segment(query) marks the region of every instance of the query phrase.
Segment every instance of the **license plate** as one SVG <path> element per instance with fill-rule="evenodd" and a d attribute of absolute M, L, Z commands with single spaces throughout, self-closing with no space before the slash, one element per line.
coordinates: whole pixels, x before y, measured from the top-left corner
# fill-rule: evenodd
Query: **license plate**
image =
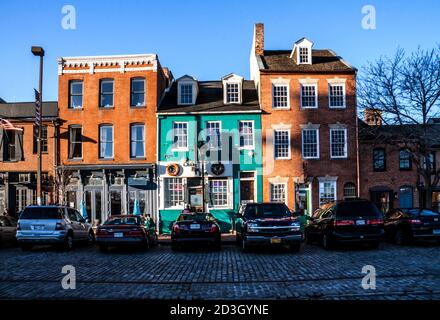
<path fill-rule="evenodd" d="M 114 237 L 117 238 L 122 238 L 123 237 L 123 233 L 114 233 Z"/>
<path fill-rule="evenodd" d="M 365 220 L 356 220 L 356 225 L 365 225 L 366 224 Z"/>
<path fill-rule="evenodd" d="M 34 230 L 44 230 L 44 227 L 46 226 L 42 225 L 33 225 L 32 228 Z"/>
<path fill-rule="evenodd" d="M 194 229 L 192 230 L 196 229 L 200 229 L 200 224 L 191 224 L 190 227 L 190 229 Z"/>
<path fill-rule="evenodd" d="M 434 231 L 433 229 L 433 234 L 436 235 L 440 235 L 440 229 L 435 229 Z"/>
<path fill-rule="evenodd" d="M 279 238 L 271 238 L 271 243 L 273 244 L 277 244 L 281 243 L 281 239 Z"/>

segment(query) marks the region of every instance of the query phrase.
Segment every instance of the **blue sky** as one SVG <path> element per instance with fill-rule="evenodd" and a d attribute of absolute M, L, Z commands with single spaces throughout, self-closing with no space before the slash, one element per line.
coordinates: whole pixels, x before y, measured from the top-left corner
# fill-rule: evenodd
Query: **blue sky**
<path fill-rule="evenodd" d="M 307 1 L 281 0 L 262 1 L 256 0 L 180 1 L 120 0 L 62 0 L 19 0 L 15 1 L 0 1 L 0 97 L 8 101 L 28 101 L 33 99 L 33 88 L 38 86 L 38 59 L 30 53 L 31 45 L 41 45 L 46 49 L 44 88 L 44 100 L 57 100 L 57 56 L 157 53 L 162 64 L 169 67 L 176 77 L 188 73 L 201 80 L 212 80 L 233 72 L 249 77 L 249 58 L 254 22 L 265 22 L 265 49 L 290 49 L 296 40 L 304 36 L 315 42 L 315 48 L 331 48 L 353 65 L 360 68 L 368 61 L 376 59 L 382 55 L 392 55 L 398 46 L 410 51 L 420 46 L 430 48 L 440 43 L 440 0 L 406 1 L 391 0 L 373 1 L 345 0 Z M 377 30 L 365 30 L 361 27 L 362 7 L 368 4 L 376 7 Z M 76 8 L 76 30 L 64 30 L 61 26 L 63 6 L 69 4 Z"/>

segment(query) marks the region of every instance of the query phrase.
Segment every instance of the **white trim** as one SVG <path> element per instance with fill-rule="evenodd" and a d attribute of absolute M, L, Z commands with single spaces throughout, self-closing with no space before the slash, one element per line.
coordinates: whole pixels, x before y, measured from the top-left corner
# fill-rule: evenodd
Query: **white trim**
<path fill-rule="evenodd" d="M 329 82 L 328 85 L 328 105 L 330 109 L 345 109 L 346 107 L 346 87 L 345 82 L 337 82 L 329 81 L 331 79 L 328 79 Z M 331 87 L 334 86 L 342 86 L 343 96 L 343 105 L 341 106 L 331 106 Z"/>
<path fill-rule="evenodd" d="M 276 181 L 278 182 L 272 181 L 274 182 L 269 182 L 269 190 L 270 196 L 269 200 L 272 202 L 276 200 L 273 200 L 272 187 L 272 186 L 277 185 L 284 185 L 284 202 L 287 206 L 288 204 L 288 193 L 289 195 L 288 188 L 288 182 Z"/>
<path fill-rule="evenodd" d="M 347 133 L 347 129 L 345 128 L 330 128 L 330 158 L 333 159 L 347 159 L 348 155 L 348 148 Z M 332 143 L 333 145 L 332 136 L 332 132 L 335 131 L 344 131 L 344 156 L 333 156 L 332 151 Z"/>
<path fill-rule="evenodd" d="M 173 146 L 171 149 L 172 151 L 179 152 L 185 152 L 189 151 L 189 122 L 183 121 L 173 121 L 172 124 L 172 130 Z M 187 133 L 186 136 L 186 147 L 174 147 L 174 138 L 175 136 L 174 129 L 175 131 L 174 124 L 186 124 Z"/>
<path fill-rule="evenodd" d="M 273 151 L 274 159 L 277 160 L 290 160 L 291 158 L 291 133 L 290 129 L 274 129 L 273 131 L 272 129 L 273 141 Z M 275 134 L 277 131 L 282 132 L 287 132 L 288 134 L 288 156 L 286 157 L 277 157 L 275 152 L 276 148 L 276 136 Z"/>
<path fill-rule="evenodd" d="M 301 82 L 301 79 L 300 81 L 300 105 L 301 109 L 317 109 L 318 107 L 318 95 L 319 97 L 318 90 L 318 83 L 316 82 Z M 315 106 L 303 106 L 303 102 L 302 100 L 303 92 L 302 94 L 303 88 L 303 86 L 311 86 L 315 87 Z"/>
<path fill-rule="evenodd" d="M 115 143 L 114 138 L 115 134 L 114 129 L 114 125 L 112 124 L 108 124 L 104 123 L 99 125 L 99 141 L 98 145 L 99 151 L 99 160 L 109 160 L 114 159 L 115 153 Z M 112 144 L 112 153 L 111 157 L 106 157 L 101 154 L 102 133 L 102 132 L 100 131 L 104 128 L 111 128 L 112 134 L 111 140 Z"/>
<path fill-rule="evenodd" d="M 275 110 L 289 110 L 290 108 L 290 80 L 287 80 L 287 81 L 283 79 L 284 80 L 271 80 L 272 82 L 272 109 Z M 279 107 L 274 105 L 275 100 L 275 96 L 274 91 L 275 91 L 275 87 L 286 87 L 287 95 L 286 100 L 287 98 L 287 106 L 285 106 Z"/>
<path fill-rule="evenodd" d="M 183 77 L 178 80 L 177 81 L 177 92 L 178 90 L 177 98 L 177 105 L 194 105 L 196 101 L 197 95 L 197 81 L 192 78 L 188 77 Z M 192 90 L 192 101 L 188 103 L 182 103 L 181 100 L 181 87 L 184 85 L 190 85 Z"/>
<path fill-rule="evenodd" d="M 257 196 L 257 189 L 258 191 L 257 185 L 258 181 L 257 176 L 257 171 L 255 170 L 240 170 L 238 173 L 238 178 L 239 182 L 238 189 L 238 202 L 240 206 L 241 204 L 241 181 L 254 181 L 254 202 L 256 202 L 258 201 Z M 249 172 L 253 173 L 253 178 L 241 178 L 241 173 L 251 173 Z"/>
<path fill-rule="evenodd" d="M 211 181 L 226 181 L 227 193 L 226 191 L 227 199 L 227 205 L 225 206 L 214 206 L 210 204 L 212 203 L 208 203 L 208 208 L 214 210 L 228 209 L 232 209 L 234 208 L 230 205 L 234 202 L 230 200 L 233 196 L 233 194 L 231 191 L 231 181 L 233 181 L 234 180 L 230 177 L 221 179 L 223 178 L 215 177 L 217 178 L 209 178 L 207 179 L 208 183 L 209 191 L 212 194 L 210 186 Z M 211 201 L 209 202 L 212 202 L 212 198 Z"/>
<path fill-rule="evenodd" d="M 319 128 L 302 128 L 301 135 L 302 140 L 301 141 L 301 155 L 303 159 L 319 159 L 320 157 L 320 145 L 319 132 Z M 305 157 L 304 154 L 304 131 L 314 131 L 316 132 L 317 142 L 317 156 L 315 157 Z"/>
<path fill-rule="evenodd" d="M 272 124 L 271 127 L 272 129 L 277 130 L 290 130 L 292 126 L 292 124 L 285 124 L 282 122 L 278 124 Z"/>
<path fill-rule="evenodd" d="M 238 143 L 239 147 L 239 150 L 255 150 L 255 121 L 253 120 L 239 120 L 238 123 L 238 127 L 239 133 L 238 137 L 239 139 Z M 241 146 L 240 137 L 241 139 L 240 127 L 240 123 L 242 122 L 252 122 L 252 146 Z"/>
<path fill-rule="evenodd" d="M 319 180 L 318 191 L 318 205 L 321 206 L 321 189 L 323 189 L 324 182 L 325 183 L 332 183 L 334 186 L 334 200 L 332 201 L 336 201 L 337 199 L 337 176 L 335 180 L 325 179 L 327 180 Z"/>
<path fill-rule="evenodd" d="M 204 137 L 206 142 L 207 132 L 207 124 L 210 123 L 218 123 L 219 125 L 219 136 L 218 147 L 214 148 L 209 147 L 210 152 L 211 151 L 215 151 L 222 150 L 222 121 L 220 120 L 205 120 L 204 123 L 205 137 Z"/>

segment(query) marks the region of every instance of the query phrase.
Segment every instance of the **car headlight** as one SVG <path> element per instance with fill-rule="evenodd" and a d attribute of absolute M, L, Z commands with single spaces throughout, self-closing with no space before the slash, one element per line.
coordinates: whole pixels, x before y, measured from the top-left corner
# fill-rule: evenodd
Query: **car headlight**
<path fill-rule="evenodd" d="M 300 229 L 300 223 L 298 222 L 293 222 L 290 224 L 291 230 L 292 231 L 299 231 Z"/>

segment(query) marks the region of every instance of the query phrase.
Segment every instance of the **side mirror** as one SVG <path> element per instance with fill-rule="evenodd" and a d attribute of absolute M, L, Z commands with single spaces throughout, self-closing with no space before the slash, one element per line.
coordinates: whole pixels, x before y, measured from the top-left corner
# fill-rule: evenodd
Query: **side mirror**
<path fill-rule="evenodd" d="M 88 218 L 83 221 L 86 223 L 90 223 L 90 218 L 89 220 Z"/>

